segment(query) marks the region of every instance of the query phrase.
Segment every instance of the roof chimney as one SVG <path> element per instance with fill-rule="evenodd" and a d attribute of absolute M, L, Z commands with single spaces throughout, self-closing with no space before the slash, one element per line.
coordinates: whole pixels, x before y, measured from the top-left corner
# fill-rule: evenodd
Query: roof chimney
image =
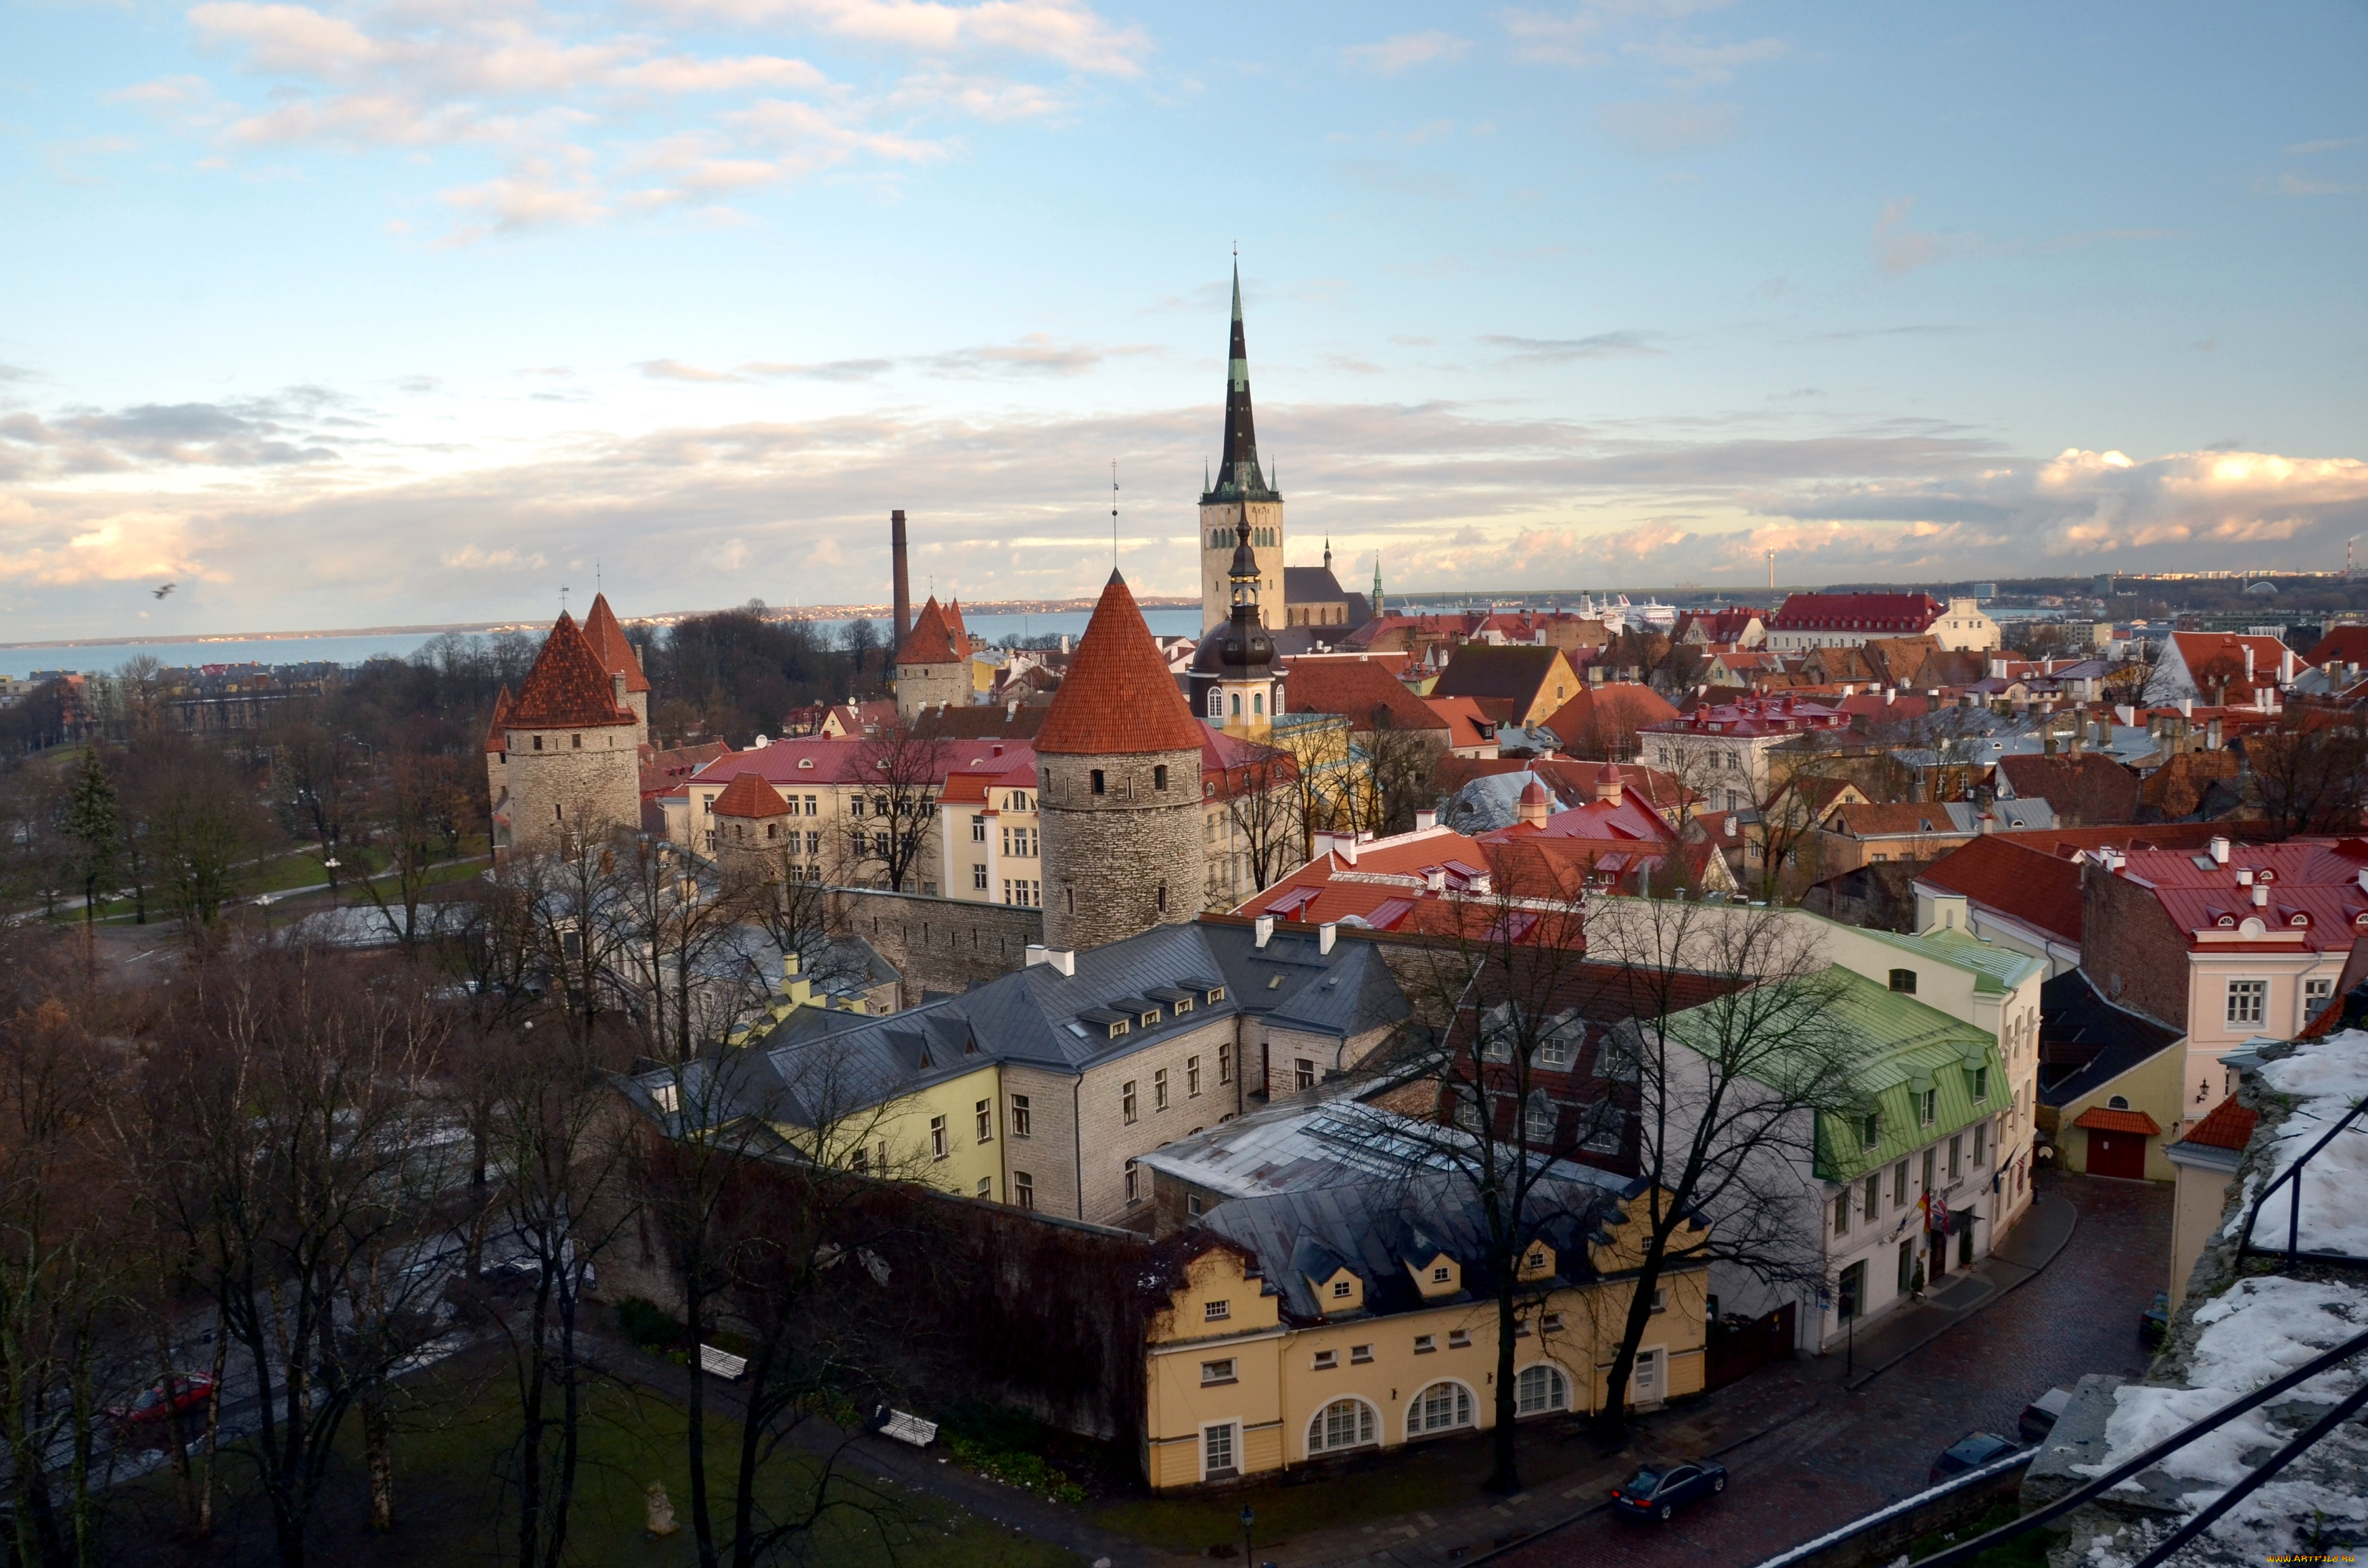
<path fill-rule="evenodd" d="M 1617 763 L 1606 761 L 1597 776 L 1594 787 L 1595 799 L 1600 802 L 1617 802 L 1622 798 L 1624 787 Z"/>
<path fill-rule="evenodd" d="M 1319 954 L 1328 955 L 1333 949 L 1337 938 L 1338 927 L 1337 922 L 1324 922 L 1318 926 L 1318 937 Z"/>
<path fill-rule="evenodd" d="M 2209 842 L 2208 848 L 2211 857 L 2218 866 L 2226 866 L 2229 860 L 2232 847 L 2230 839 L 2224 835 L 2215 835 Z"/>
<path fill-rule="evenodd" d="M 2251 888 L 2251 902 L 2255 908 L 2266 908 L 2269 902 L 2270 888 L 2267 884 L 2256 881 Z"/>
<path fill-rule="evenodd" d="M 1414 812 L 1415 832 L 1426 832 L 1437 828 L 1439 812 L 1434 808 L 1422 808 Z"/>
<path fill-rule="evenodd" d="M 1275 917 L 1270 915 L 1262 915 L 1256 917 L 1254 923 L 1254 946 L 1261 950 L 1267 946 L 1272 936 Z"/>
<path fill-rule="evenodd" d="M 1041 963 L 1053 968 L 1065 976 L 1073 976 L 1075 972 L 1075 949 L 1053 949 L 1039 944 L 1029 944 L 1026 949 L 1026 966 L 1030 968 Z"/>
<path fill-rule="evenodd" d="M 893 609 L 896 644 L 899 648 L 911 631 L 911 608 L 909 591 L 908 551 L 905 515 L 903 509 L 892 510 Z"/>

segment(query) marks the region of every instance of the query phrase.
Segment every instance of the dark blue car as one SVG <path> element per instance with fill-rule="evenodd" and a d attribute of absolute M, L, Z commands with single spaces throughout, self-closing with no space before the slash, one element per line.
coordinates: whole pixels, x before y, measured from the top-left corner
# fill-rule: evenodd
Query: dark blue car
<path fill-rule="evenodd" d="M 1968 1435 L 1942 1453 L 1930 1468 L 1928 1480 L 1936 1483 L 1966 1471 L 1977 1468 L 2015 1450 L 2019 1445 L 1995 1434 L 1976 1432 Z"/>
<path fill-rule="evenodd" d="M 1728 1477 L 1725 1466 L 1712 1460 L 1641 1469 L 1634 1477 L 1611 1492 L 1614 1510 L 1635 1518 L 1670 1519 L 1678 1506 L 1725 1491 Z"/>

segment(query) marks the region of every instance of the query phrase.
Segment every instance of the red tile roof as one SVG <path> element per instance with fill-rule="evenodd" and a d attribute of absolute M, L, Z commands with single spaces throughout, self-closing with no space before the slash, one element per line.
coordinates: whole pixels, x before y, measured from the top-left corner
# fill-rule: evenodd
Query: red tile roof
<path fill-rule="evenodd" d="M 2136 1133 L 2150 1137 L 2160 1135 L 2162 1130 L 2150 1115 L 2141 1111 L 2090 1108 L 2074 1119 L 2073 1125 L 2079 1128 L 2102 1131 Z"/>
<path fill-rule="evenodd" d="M 651 688 L 635 653 L 603 595 L 598 593 L 583 625 L 584 633 L 605 667 L 612 674 L 625 673 L 627 693 L 646 692 Z"/>
<path fill-rule="evenodd" d="M 506 723 L 510 730 L 577 729 L 634 724 L 634 716 L 616 704 L 610 673 L 569 614 L 562 611 L 507 713 Z"/>
<path fill-rule="evenodd" d="M 2368 843 L 2349 839 L 2334 844 L 2292 841 L 2276 845 L 2236 844 L 2226 866 L 2214 864 L 2209 855 L 2170 850 L 2132 851 L 2115 873 L 2152 892 L 2177 930 L 2187 934 L 2192 947 L 2207 950 L 2237 949 L 2264 942 L 2294 951 L 2350 951 L 2357 936 L 2368 929 L 2368 892 L 2360 885 L 2359 873 L 2368 863 Z M 2266 888 L 2265 903 L 2253 903 L 2255 885 Z M 2248 935 L 2245 923 L 2258 919 L 2260 929 Z M 2240 884 L 2239 874 L 2250 872 L 2254 885 Z M 2198 936 L 2206 933 L 2229 933 L 2226 939 Z"/>
<path fill-rule="evenodd" d="M 2233 1096 L 2224 1100 L 2204 1118 L 2188 1130 L 2180 1142 L 2240 1151 L 2248 1145 L 2258 1119 L 2257 1113 L 2243 1107 Z"/>
<path fill-rule="evenodd" d="M 2306 662 L 2318 665 L 2333 664 L 2368 664 L 2368 625 L 2347 625 L 2331 628 L 2304 656 Z"/>
<path fill-rule="evenodd" d="M 781 794 L 755 772 L 744 772 L 736 776 L 712 804 L 713 814 L 757 819 L 786 815 L 791 808 Z"/>
<path fill-rule="evenodd" d="M 2078 756 L 2016 755 L 1998 757 L 1996 767 L 2010 783 L 2015 799 L 2045 799 L 2059 819 L 2083 825 L 2103 825 L 2134 822 L 2141 801 L 2141 785 L 2136 774 L 2112 758 L 2092 752 Z"/>
<path fill-rule="evenodd" d="M 1790 595 L 1772 619 L 1766 622 L 1769 631 L 1854 631 L 1917 634 L 1925 631 L 1947 607 L 1926 594 L 1795 594 Z"/>
<path fill-rule="evenodd" d="M 1583 687 L 1543 722 L 1565 745 L 1600 751 L 1614 744 L 1630 745 L 1637 730 L 1678 718 L 1678 710 L 1648 687 L 1634 683 L 1609 683 Z"/>
<path fill-rule="evenodd" d="M 2026 835 L 1995 834 L 1976 837 L 1921 870 L 1917 880 L 1946 892 L 1961 894 L 1975 903 L 2076 945 L 2081 940 L 2083 907 L 2078 864 L 2021 839 Z"/>
<path fill-rule="evenodd" d="M 1475 699 L 1451 697 L 1421 699 L 1450 729 L 1452 744 L 1461 746 L 1489 744 L 1494 741 L 1497 721 L 1484 712 Z"/>
<path fill-rule="evenodd" d="M 1655 733 L 1723 733 L 1748 737 L 1848 728 L 1848 719 L 1833 708 L 1791 697 L 1745 698 L 1731 703 L 1701 706 L 1647 728 Z"/>
<path fill-rule="evenodd" d="M 508 687 L 505 683 L 500 688 L 492 712 L 484 744 L 484 750 L 488 753 L 503 752 L 507 746 L 506 721 L 511 707 L 511 697 Z"/>
<path fill-rule="evenodd" d="M 1288 711 L 1342 715 L 1349 718 L 1351 731 L 1373 730 L 1377 712 L 1385 713 L 1392 729 L 1446 733 L 1452 729 L 1449 721 L 1411 692 L 1381 662 L 1321 658 L 1293 658 L 1282 660 L 1287 675 L 1285 696 Z"/>
<path fill-rule="evenodd" d="M 896 651 L 896 664 L 928 665 L 958 663 L 963 655 L 944 609 L 932 596 L 926 600 L 903 644 Z"/>
<path fill-rule="evenodd" d="M 1075 756 L 1137 755 L 1201 749 L 1202 734 L 1121 574 L 1112 572 L 1035 740 L 1039 754 Z"/>

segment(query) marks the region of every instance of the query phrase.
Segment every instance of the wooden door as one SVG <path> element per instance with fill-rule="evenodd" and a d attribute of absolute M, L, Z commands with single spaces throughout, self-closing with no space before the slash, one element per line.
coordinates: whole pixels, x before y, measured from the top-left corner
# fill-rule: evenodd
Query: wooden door
<path fill-rule="evenodd" d="M 2133 1179 L 2144 1179 L 2146 1172 L 2146 1138 L 2142 1134 L 2128 1132 L 2109 1132 L 2092 1128 L 2088 1131 L 2087 1165 L 2088 1174 Z"/>

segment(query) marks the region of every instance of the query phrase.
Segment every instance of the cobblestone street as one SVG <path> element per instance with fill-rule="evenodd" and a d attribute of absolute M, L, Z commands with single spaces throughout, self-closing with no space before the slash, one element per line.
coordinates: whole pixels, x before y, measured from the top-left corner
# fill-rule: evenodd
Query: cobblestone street
<path fill-rule="evenodd" d="M 1962 1435 L 1979 1429 L 2012 1437 L 2021 1408 L 2052 1385 L 2069 1385 L 2085 1372 L 2142 1374 L 2147 1359 L 2135 1336 L 2140 1315 L 2165 1283 L 2172 1192 L 2165 1186 L 2065 1175 L 2043 1177 L 2043 1186 L 2074 1203 L 2080 1217 L 2070 1242 L 2048 1267 L 1855 1391 L 1843 1389 L 1839 1357 L 1769 1369 L 1749 1381 L 1753 1397 L 1776 1409 L 1787 1398 L 1815 1403 L 1789 1424 L 1725 1457 L 1734 1479 L 1725 1497 L 1698 1506 L 1665 1527 L 1637 1527 L 1606 1515 L 1588 1517 L 1498 1561 L 1521 1568 L 1559 1568 L 1572 1564 L 1750 1563 L 1924 1487 L 1930 1460 Z"/>

